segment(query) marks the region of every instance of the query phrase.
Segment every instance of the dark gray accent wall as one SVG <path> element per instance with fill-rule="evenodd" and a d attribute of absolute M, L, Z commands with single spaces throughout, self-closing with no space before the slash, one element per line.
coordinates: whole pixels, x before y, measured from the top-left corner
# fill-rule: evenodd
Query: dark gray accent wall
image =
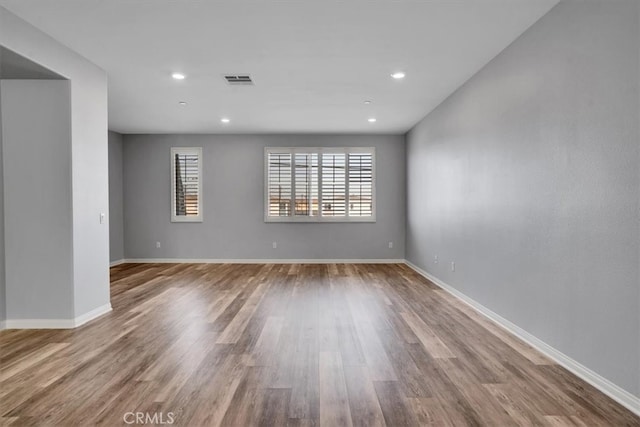
<path fill-rule="evenodd" d="M 636 396 L 640 396 L 639 159 L 639 41 L 638 2 L 566 1 L 560 3 L 417 125 L 407 136 L 408 213 L 407 218 L 407 259 L 413 263 Z"/>
<path fill-rule="evenodd" d="M 109 168 L 109 228 L 110 262 L 124 260 L 124 218 L 123 195 L 123 144 L 122 135 L 113 131 L 109 131 L 108 138 Z"/>
<path fill-rule="evenodd" d="M 403 136 L 346 135 L 342 136 L 308 135 L 124 135 L 124 229 L 126 258 L 239 259 L 403 259 L 405 231 L 405 149 Z M 268 146 L 372 146 L 376 148 L 377 172 L 377 223 L 264 223 L 264 148 Z M 170 223 L 170 150 L 171 146 L 186 146 L 203 147 L 203 223 Z M 273 241 L 277 242 L 277 249 L 272 248 Z M 156 242 L 160 242 L 162 248 L 156 248 Z M 393 242 L 393 248 L 389 249 L 389 242 Z"/>

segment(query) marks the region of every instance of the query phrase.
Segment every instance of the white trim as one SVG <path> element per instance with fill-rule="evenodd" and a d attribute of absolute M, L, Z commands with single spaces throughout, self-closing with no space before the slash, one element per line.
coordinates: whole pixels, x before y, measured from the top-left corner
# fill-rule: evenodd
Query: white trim
<path fill-rule="evenodd" d="M 73 319 L 7 319 L 5 322 L 5 329 L 72 329 L 80 326 L 86 323 L 111 311 L 112 309 L 110 302 Z"/>
<path fill-rule="evenodd" d="M 6 329 L 71 329 L 75 327 L 74 319 L 6 319 Z"/>
<path fill-rule="evenodd" d="M 405 259 L 406 265 L 452 295 L 468 305 L 504 329 L 527 343 L 574 374 L 631 411 L 640 416 L 640 397 L 635 396 L 597 373 L 568 356 L 506 319 L 449 285 Z"/>
<path fill-rule="evenodd" d="M 119 259 L 121 260 L 112 261 L 109 266 L 112 267 L 125 263 L 125 259 Z"/>
<path fill-rule="evenodd" d="M 6 325 L 6 321 L 2 320 L 4 321 L 0 321 L 0 330 L 2 330 L 7 329 Z"/>
<path fill-rule="evenodd" d="M 306 216 L 298 215 L 300 216 L 265 217 L 264 223 L 373 223 L 377 222 L 376 217 L 354 217 L 338 216 L 334 217 L 326 216 Z"/>
<path fill-rule="evenodd" d="M 111 311 L 112 311 L 111 303 L 107 303 L 82 315 L 78 316 L 74 319 L 74 327 L 78 327 Z"/>
<path fill-rule="evenodd" d="M 124 263 L 182 263 L 227 264 L 332 264 L 336 263 L 341 264 L 401 264 L 405 263 L 405 259 L 202 259 L 160 258 L 136 258 L 124 260 Z"/>

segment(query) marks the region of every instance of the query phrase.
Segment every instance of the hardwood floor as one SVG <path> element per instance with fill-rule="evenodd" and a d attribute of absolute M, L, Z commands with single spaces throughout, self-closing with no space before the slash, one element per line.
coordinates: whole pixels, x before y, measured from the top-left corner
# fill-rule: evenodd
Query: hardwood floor
<path fill-rule="evenodd" d="M 129 264 L 112 268 L 112 313 L 74 330 L 0 331 L 0 424 L 31 425 L 125 425 L 141 415 L 140 421 L 180 425 L 402 426 L 406 425 L 475 426 L 547 425 L 552 426 L 640 426 L 640 419 L 604 395 L 522 343 L 404 265 L 283 265 Z"/>

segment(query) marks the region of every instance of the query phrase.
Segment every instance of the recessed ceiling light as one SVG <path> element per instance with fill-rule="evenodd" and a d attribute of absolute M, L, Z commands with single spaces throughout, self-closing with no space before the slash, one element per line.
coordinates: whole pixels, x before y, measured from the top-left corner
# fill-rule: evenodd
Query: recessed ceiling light
<path fill-rule="evenodd" d="M 399 72 L 395 72 L 391 74 L 391 77 L 395 79 L 403 79 L 405 77 L 405 73 L 400 71 Z"/>
<path fill-rule="evenodd" d="M 180 101 L 178 104 L 181 106 L 186 106 L 187 104 L 188 103 L 184 101 Z"/>
<path fill-rule="evenodd" d="M 182 80 L 186 78 L 186 76 L 184 74 L 176 72 L 175 72 L 173 73 L 172 74 L 172 78 L 178 80 Z"/>
<path fill-rule="evenodd" d="M 223 123 L 230 123 L 230 119 L 228 118 L 222 118 L 221 121 Z"/>
<path fill-rule="evenodd" d="M 369 105 L 373 102 L 369 100 L 365 100 L 364 103 L 364 104 Z"/>
<path fill-rule="evenodd" d="M 375 118 L 369 118 L 368 121 L 369 123 L 373 123 L 377 121 L 377 119 Z"/>

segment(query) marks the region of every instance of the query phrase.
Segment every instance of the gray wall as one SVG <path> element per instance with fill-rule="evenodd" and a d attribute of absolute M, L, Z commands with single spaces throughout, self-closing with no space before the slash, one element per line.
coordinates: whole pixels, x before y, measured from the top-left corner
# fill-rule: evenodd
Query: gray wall
<path fill-rule="evenodd" d="M 4 187 L 4 203 L 7 317 L 11 319 L 66 319 L 74 317 L 73 305 L 71 187 L 70 85 L 68 81 L 22 80 L 2 80 L 0 84 L 2 88 L 1 106 L 3 127 Z"/>
<path fill-rule="evenodd" d="M 403 136 L 369 136 L 221 135 L 124 135 L 124 168 L 125 250 L 126 258 L 261 259 L 404 259 L 405 213 L 405 149 Z M 264 223 L 264 150 L 265 146 L 376 146 L 377 174 L 377 223 Z M 170 223 L 170 150 L 172 146 L 203 146 L 203 223 Z M 395 244 L 392 250 L 387 246 L 391 240 Z M 155 248 L 156 241 L 161 241 L 161 248 Z M 272 241 L 277 241 L 277 249 L 272 248 Z"/>
<path fill-rule="evenodd" d="M 108 156 L 107 133 L 107 84 L 106 73 L 101 69 L 10 12 L 0 6 L 0 45 L 70 80 L 71 89 L 71 146 L 68 155 L 71 159 L 72 223 L 73 312 L 76 318 L 98 308 L 106 307 L 109 303 L 109 232 L 107 223 L 99 224 L 100 213 L 108 214 Z"/>
<path fill-rule="evenodd" d="M 407 139 L 408 179 L 407 258 L 420 267 L 635 395 L 640 395 L 639 181 L 639 99 L 638 4 L 633 2 L 567 1 L 560 3 L 409 132 Z M 455 273 L 450 270 L 450 261 L 456 261 Z"/>
<path fill-rule="evenodd" d="M 2 135 L 2 116 L 1 101 L 0 103 L 0 329 L 3 329 L 3 323 L 6 319 L 6 290 L 5 267 L 4 233 L 4 177 L 2 149 L 3 144 Z M 2 98 L 2 86 L 0 83 L 0 101 Z M 2 62 L 1 53 L 0 54 L 0 63 Z"/>
<path fill-rule="evenodd" d="M 109 168 L 109 236 L 110 258 L 110 262 L 124 260 L 124 228 L 123 187 L 123 142 L 122 135 L 115 132 L 109 131 L 108 138 Z"/>

